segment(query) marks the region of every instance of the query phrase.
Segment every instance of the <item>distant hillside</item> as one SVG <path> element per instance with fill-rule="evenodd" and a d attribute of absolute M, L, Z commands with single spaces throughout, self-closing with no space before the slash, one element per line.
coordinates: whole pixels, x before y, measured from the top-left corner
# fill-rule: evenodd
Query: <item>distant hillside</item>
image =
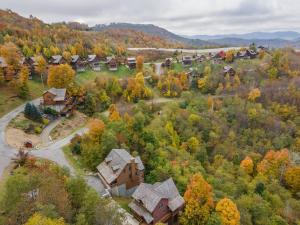
<path fill-rule="evenodd" d="M 92 51 L 94 45 L 105 42 L 113 45 L 114 46 L 121 45 L 125 47 L 162 47 L 179 48 L 186 47 L 186 45 L 168 40 L 168 39 L 140 31 L 128 29 L 123 30 L 117 29 L 110 29 L 97 32 L 90 31 L 90 29 L 83 24 L 73 23 L 63 23 L 47 24 L 35 17 L 25 18 L 10 10 L 0 10 L 0 45 L 6 39 L 15 43 L 21 48 L 28 47 L 35 52 L 45 48 L 56 47 L 63 51 L 73 45 L 83 45 L 86 49 L 84 54 Z"/>
<path fill-rule="evenodd" d="M 92 26 L 92 30 L 97 31 L 101 31 L 111 29 L 129 29 L 139 31 L 164 38 L 170 40 L 174 42 L 178 42 L 192 46 L 198 47 L 202 47 L 215 46 L 215 44 L 211 42 L 205 41 L 198 39 L 191 39 L 180 36 L 173 33 L 163 28 L 150 24 L 140 24 L 120 23 L 112 23 L 108 25 L 100 24 L 99 24 L 93 27 Z"/>
<path fill-rule="evenodd" d="M 291 41 L 300 38 L 300 33 L 292 31 L 282 31 L 278 32 L 255 32 L 242 34 L 238 34 L 218 35 L 200 35 L 188 36 L 184 36 L 192 39 L 199 38 L 197 39 L 207 40 L 211 40 L 228 38 L 232 38 L 252 40 L 265 40 L 278 39 L 287 40 Z"/>
<path fill-rule="evenodd" d="M 248 46 L 252 43 L 255 43 L 258 47 L 259 45 L 266 46 L 272 48 L 294 47 L 299 47 L 299 41 L 292 41 L 280 39 L 271 39 L 267 40 L 257 39 L 250 39 L 230 38 L 222 38 L 220 39 L 213 39 L 214 43 L 216 43 L 220 45 L 237 46 Z"/>

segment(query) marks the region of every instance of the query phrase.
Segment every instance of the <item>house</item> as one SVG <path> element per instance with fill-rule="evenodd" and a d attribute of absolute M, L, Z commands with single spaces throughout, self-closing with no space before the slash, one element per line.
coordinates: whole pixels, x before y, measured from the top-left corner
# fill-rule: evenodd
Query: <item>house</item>
<path fill-rule="evenodd" d="M 115 57 L 107 57 L 106 64 L 109 70 L 111 71 L 115 71 L 119 68 L 118 67 L 117 61 Z"/>
<path fill-rule="evenodd" d="M 144 183 L 140 184 L 132 196 L 133 199 L 129 206 L 135 217 L 139 220 L 140 224 L 144 224 L 153 225 L 159 222 L 166 223 L 169 225 L 178 224 L 178 218 L 183 208 L 185 203 L 183 197 L 179 193 L 174 183 L 172 178 L 170 178 L 163 182 L 158 182 L 152 185 Z"/>
<path fill-rule="evenodd" d="M 131 58 L 127 58 L 127 61 L 126 59 L 128 67 L 131 69 L 135 69 L 136 67 L 136 58 L 134 57 L 129 57 Z"/>
<path fill-rule="evenodd" d="M 221 51 L 219 52 L 213 56 L 215 57 L 213 58 L 224 60 L 226 57 L 226 52 L 225 51 Z"/>
<path fill-rule="evenodd" d="M 71 65 L 73 69 L 77 72 L 84 72 L 85 70 L 85 63 L 82 58 L 78 55 L 72 55 L 71 58 Z"/>
<path fill-rule="evenodd" d="M 47 91 L 43 93 L 41 104 L 41 109 L 50 108 L 57 112 L 62 116 L 69 116 L 73 111 L 75 107 L 75 101 L 74 99 L 67 96 L 66 89 L 64 88 L 62 89 L 52 88 Z"/>
<path fill-rule="evenodd" d="M 88 63 L 92 70 L 96 71 L 100 71 L 101 69 L 100 64 L 100 60 L 98 56 L 96 55 L 88 55 L 87 63 Z"/>
<path fill-rule="evenodd" d="M 183 66 L 187 67 L 192 65 L 193 60 L 191 56 L 183 56 L 182 61 Z"/>
<path fill-rule="evenodd" d="M 164 67 L 170 68 L 173 62 L 173 59 L 171 58 L 166 58 L 164 63 L 161 65 Z"/>
<path fill-rule="evenodd" d="M 6 76 L 7 66 L 8 66 L 4 57 L 0 57 L 0 69 L 2 70 L 4 77 L 5 80 L 11 80 Z"/>
<path fill-rule="evenodd" d="M 223 69 L 223 74 L 225 77 L 228 73 L 230 76 L 234 76 L 236 73 L 236 71 L 230 66 L 225 66 Z"/>
<path fill-rule="evenodd" d="M 197 63 L 201 63 L 205 61 L 206 60 L 206 56 L 204 55 L 199 55 L 201 56 L 197 55 L 195 56 L 195 60 Z"/>
<path fill-rule="evenodd" d="M 24 58 L 22 64 L 28 67 L 30 74 L 30 78 L 32 78 L 32 75 L 35 74 L 35 69 L 38 64 L 35 57 L 26 57 L 28 58 Z"/>
<path fill-rule="evenodd" d="M 58 65 L 67 63 L 66 62 L 66 60 L 60 55 L 55 55 L 51 57 L 49 61 L 49 64 L 54 65 Z"/>
<path fill-rule="evenodd" d="M 257 53 L 255 51 L 251 50 L 247 50 L 243 51 L 238 51 L 235 56 L 235 58 L 240 59 L 252 59 L 256 58 Z"/>
<path fill-rule="evenodd" d="M 134 191 L 140 183 L 144 182 L 144 166 L 140 158 L 141 157 L 134 157 L 129 154 L 125 149 L 112 149 L 105 159 L 97 168 L 99 177 L 104 185 L 109 191 L 112 195 L 121 196 L 130 196 Z"/>

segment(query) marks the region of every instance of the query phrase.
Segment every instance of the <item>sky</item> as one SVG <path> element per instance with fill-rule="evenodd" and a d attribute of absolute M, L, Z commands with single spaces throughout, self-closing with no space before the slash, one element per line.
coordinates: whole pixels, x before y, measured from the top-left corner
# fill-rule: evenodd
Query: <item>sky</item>
<path fill-rule="evenodd" d="M 284 31 L 291 30 L 300 32 L 300 0 L 0 0 L 0 9 L 10 9 L 26 17 L 32 15 L 37 17 L 48 23 L 66 21 L 76 21 L 88 24 L 91 26 L 97 24 L 107 24 L 113 22 L 124 22 L 150 24 L 158 25 L 180 35 L 219 34 L 244 33 L 258 31 Z"/>

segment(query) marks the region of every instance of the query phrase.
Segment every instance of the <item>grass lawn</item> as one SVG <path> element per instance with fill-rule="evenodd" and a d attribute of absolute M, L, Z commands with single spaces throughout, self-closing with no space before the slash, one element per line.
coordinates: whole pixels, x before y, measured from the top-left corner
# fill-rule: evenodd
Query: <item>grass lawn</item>
<path fill-rule="evenodd" d="M 118 197 L 114 196 L 113 199 L 125 210 L 130 213 L 130 208 L 128 207 L 129 203 L 133 200 L 130 198 L 122 197 Z"/>
<path fill-rule="evenodd" d="M 117 71 L 109 71 L 103 64 L 101 67 L 101 71 L 97 71 L 87 70 L 85 72 L 81 72 L 76 75 L 76 81 L 80 83 L 83 83 L 90 80 L 94 80 L 97 77 L 102 77 L 100 76 L 107 77 L 113 77 L 120 78 L 132 76 L 136 74 L 136 72 L 137 71 L 128 69 L 127 67 L 123 65 L 119 66 Z"/>
<path fill-rule="evenodd" d="M 0 117 L 1 117 L 15 108 L 24 103 L 28 101 L 28 100 L 20 99 L 12 89 L 11 87 L 7 86 L 1 86 L 0 89 Z M 40 97 L 46 88 L 44 90 L 42 83 L 38 81 L 34 80 L 30 80 L 28 83 L 30 91 L 30 96 L 29 101 L 31 99 L 35 99 L 39 97 Z"/>

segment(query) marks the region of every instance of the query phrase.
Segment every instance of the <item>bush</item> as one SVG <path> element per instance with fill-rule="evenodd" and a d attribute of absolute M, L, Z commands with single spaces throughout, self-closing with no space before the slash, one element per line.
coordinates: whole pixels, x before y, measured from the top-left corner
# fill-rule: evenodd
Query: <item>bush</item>
<path fill-rule="evenodd" d="M 41 134 L 42 132 L 42 128 L 40 127 L 35 127 L 34 130 L 36 134 Z"/>
<path fill-rule="evenodd" d="M 44 113 L 50 115 L 54 116 L 58 116 L 58 112 L 55 110 L 51 108 L 48 107 L 44 109 Z"/>
<path fill-rule="evenodd" d="M 43 123 L 46 127 L 48 125 L 50 121 L 47 119 L 43 118 Z"/>

